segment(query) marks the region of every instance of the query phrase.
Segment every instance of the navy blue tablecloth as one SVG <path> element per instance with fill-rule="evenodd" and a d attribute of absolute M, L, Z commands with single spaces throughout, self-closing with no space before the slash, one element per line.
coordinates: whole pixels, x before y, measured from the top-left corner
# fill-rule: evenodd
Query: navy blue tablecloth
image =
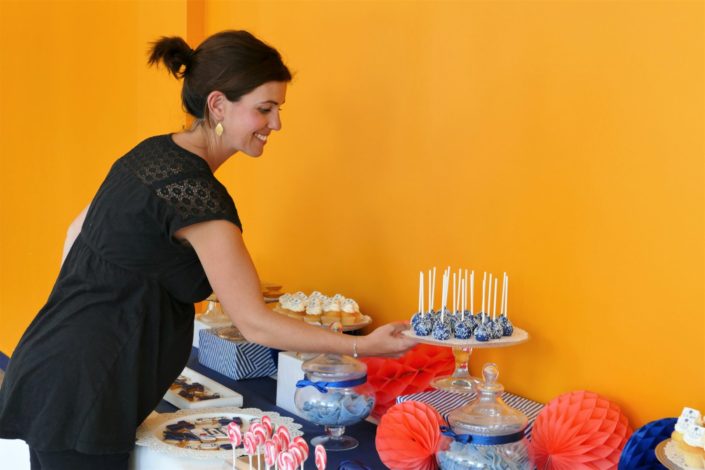
<path fill-rule="evenodd" d="M 239 393 L 243 396 L 243 408 L 255 408 L 265 411 L 273 411 L 285 416 L 293 418 L 297 423 L 302 424 L 302 431 L 305 439 L 309 442 L 312 438 L 324 433 L 323 427 L 311 423 L 276 406 L 276 380 L 269 378 L 248 379 L 235 381 L 199 364 L 198 359 L 198 349 L 194 347 L 187 366 L 192 369 Z M 356 438 L 360 444 L 356 449 L 339 452 L 328 452 L 328 470 L 336 470 L 342 461 L 349 460 L 356 460 L 375 470 L 382 470 L 387 468 L 380 460 L 375 447 L 376 426 L 371 423 L 364 421 L 346 428 L 346 434 Z M 164 400 L 157 406 L 156 411 L 162 413 L 175 411 L 178 409 Z M 313 448 L 311 449 L 309 457 L 305 464 L 306 468 L 315 469 Z"/>

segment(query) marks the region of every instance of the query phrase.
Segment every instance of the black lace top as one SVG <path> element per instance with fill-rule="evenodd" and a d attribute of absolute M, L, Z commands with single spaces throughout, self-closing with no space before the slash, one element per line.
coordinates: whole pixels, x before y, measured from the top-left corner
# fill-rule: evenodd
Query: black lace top
<path fill-rule="evenodd" d="M 23 439 L 38 450 L 50 451 L 71 449 L 86 453 L 127 452 L 133 447 L 136 428 L 156 405 L 186 363 L 191 349 L 194 313 L 193 303 L 205 299 L 212 291 L 194 249 L 174 238 L 174 233 L 182 227 L 207 220 L 225 219 L 242 228 L 235 206 L 225 187 L 216 180 L 205 161 L 175 144 L 170 135 L 148 138 L 115 163 L 91 204 L 81 231 L 66 259 L 47 302 L 27 329 L 12 356 L 0 394 L 0 438 Z"/>

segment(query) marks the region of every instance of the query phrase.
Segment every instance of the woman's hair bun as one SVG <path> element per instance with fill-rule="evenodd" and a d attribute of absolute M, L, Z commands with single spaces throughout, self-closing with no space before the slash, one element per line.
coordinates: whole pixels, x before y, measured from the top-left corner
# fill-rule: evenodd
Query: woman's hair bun
<path fill-rule="evenodd" d="M 162 62 L 173 75 L 177 78 L 182 78 L 188 71 L 192 58 L 194 52 L 188 44 L 180 37 L 163 37 L 152 43 L 148 62 L 151 66 Z"/>

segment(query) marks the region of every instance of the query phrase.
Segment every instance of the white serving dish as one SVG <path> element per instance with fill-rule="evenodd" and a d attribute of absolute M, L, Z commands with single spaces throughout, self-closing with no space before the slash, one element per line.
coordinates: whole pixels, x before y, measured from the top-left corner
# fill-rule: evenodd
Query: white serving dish
<path fill-rule="evenodd" d="M 243 423 L 243 433 L 248 429 L 251 421 L 266 415 L 270 417 L 274 429 L 283 426 L 288 429 L 292 439 L 297 436 L 303 435 L 300 424 L 294 422 L 292 418 L 280 416 L 277 412 L 265 412 L 251 407 L 246 409 L 231 407 L 225 408 L 210 408 L 199 410 L 180 410 L 174 413 L 152 414 L 137 428 L 136 439 L 136 445 L 148 448 L 152 451 L 174 457 L 202 460 L 228 460 L 232 463 L 233 450 L 203 450 L 180 447 L 168 443 L 163 440 L 163 433 L 167 425 L 177 423 L 182 420 L 194 422 L 197 418 L 218 417 L 239 417 Z M 242 445 L 234 451 L 236 457 L 246 455 Z"/>
<path fill-rule="evenodd" d="M 236 392 L 201 374 L 187 367 L 182 371 L 181 375 L 189 379 L 191 383 L 196 382 L 200 383 L 211 392 L 218 393 L 220 398 L 209 399 L 200 401 L 190 401 L 179 395 L 177 390 L 168 390 L 164 396 L 164 400 L 181 409 L 199 409 L 219 407 L 243 407 L 243 396 Z"/>

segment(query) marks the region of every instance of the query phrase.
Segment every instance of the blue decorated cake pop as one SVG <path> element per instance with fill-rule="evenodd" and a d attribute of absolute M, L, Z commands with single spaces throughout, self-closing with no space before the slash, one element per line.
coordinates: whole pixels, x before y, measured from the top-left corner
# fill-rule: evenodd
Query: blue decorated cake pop
<path fill-rule="evenodd" d="M 478 325 L 474 332 L 476 341 L 485 342 L 490 340 L 491 339 L 490 332 L 486 324 L 482 324 Z"/>
<path fill-rule="evenodd" d="M 413 325 L 413 330 L 416 335 L 421 336 L 429 336 L 433 329 L 433 321 L 426 319 L 424 319 L 419 321 Z"/>
<path fill-rule="evenodd" d="M 503 326 L 499 320 L 496 320 L 492 322 L 492 328 L 491 333 L 492 339 L 498 339 L 502 337 L 503 335 L 503 330 L 504 332 Z"/>
<path fill-rule="evenodd" d="M 438 340 L 448 340 L 451 335 L 451 330 L 448 323 L 439 321 L 437 321 L 433 327 L 432 334 L 433 337 Z"/>
<path fill-rule="evenodd" d="M 514 328 L 512 323 L 511 322 L 507 317 L 503 315 L 501 318 L 503 319 L 502 323 L 503 331 L 503 336 L 511 336 L 513 333 Z"/>
<path fill-rule="evenodd" d="M 466 320 L 457 322 L 454 329 L 454 336 L 459 339 L 469 339 L 472 335 L 472 324 L 470 320 L 466 319 Z"/>

